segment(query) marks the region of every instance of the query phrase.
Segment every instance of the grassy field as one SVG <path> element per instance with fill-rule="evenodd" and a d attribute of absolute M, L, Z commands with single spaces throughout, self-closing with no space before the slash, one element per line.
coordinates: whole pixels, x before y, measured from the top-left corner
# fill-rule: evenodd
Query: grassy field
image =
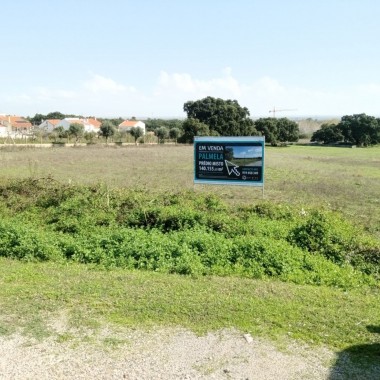
<path fill-rule="evenodd" d="M 50 321 L 64 311 L 71 327 L 97 329 L 102 323 L 114 323 L 133 327 L 184 326 L 200 333 L 225 327 L 233 327 L 281 342 L 293 338 L 309 344 L 323 344 L 337 351 L 344 350 L 355 359 L 357 368 L 374 365 L 378 362 L 380 313 L 379 288 L 366 286 L 349 289 L 286 283 L 276 280 L 255 280 L 246 278 L 209 276 L 197 277 L 118 269 L 105 270 L 96 266 L 71 263 L 27 263 L 0 258 L 0 334 L 9 335 L 16 331 L 42 339 L 47 336 L 55 336 L 58 341 L 72 339 L 69 332 L 59 335 L 50 328 Z M 101 184 L 107 189 L 128 188 L 148 190 L 151 194 L 180 190 L 217 194 L 232 207 L 263 202 L 261 188 L 213 186 L 193 186 L 193 146 L 128 146 L 120 147 L 95 147 L 23 149 L 2 146 L 0 150 L 0 185 L 19 178 L 52 178 L 64 184 Z M 363 224 L 370 233 L 380 236 L 380 148 L 356 149 L 301 146 L 294 145 L 286 148 L 267 147 L 265 161 L 265 201 L 290 205 L 295 208 L 312 207 L 341 211 L 350 221 Z"/>
<path fill-rule="evenodd" d="M 74 183 L 91 184 L 100 182 L 112 188 L 123 187 L 145 188 L 153 192 L 171 190 L 194 189 L 199 192 L 212 192 L 231 204 L 245 204 L 254 203 L 261 200 L 262 194 L 261 188 L 193 185 L 193 147 L 168 145 L 138 146 L 129 145 L 122 147 L 89 147 L 67 148 L 21 149 L 2 147 L 0 151 L 0 181 L 4 182 L 12 178 L 41 177 L 49 176 L 64 183 Z M 363 223 L 371 230 L 380 234 L 380 147 L 361 149 L 303 146 L 294 145 L 286 148 L 267 147 L 265 161 L 265 181 L 264 198 L 269 201 L 289 203 L 300 207 L 313 206 L 341 211 L 349 217 Z"/>
<path fill-rule="evenodd" d="M 268 337 L 275 340 L 298 339 L 311 344 L 324 344 L 339 350 L 353 345 L 378 342 L 376 335 L 367 330 L 367 326 L 379 325 L 380 314 L 378 304 L 379 291 L 371 289 L 344 291 L 330 288 L 305 285 L 301 286 L 282 282 L 208 276 L 196 278 L 141 271 L 109 270 L 100 270 L 90 266 L 74 264 L 58 265 L 54 263 L 23 263 L 0 258 L 0 290 L 1 308 L 0 333 L 9 334 L 20 328 L 27 335 L 40 338 L 57 334 L 46 324 L 66 310 L 68 327 L 98 329 L 105 323 L 114 323 L 132 327 L 152 328 L 158 325 L 187 327 L 200 334 L 226 327 L 235 327 L 258 336 Z"/>

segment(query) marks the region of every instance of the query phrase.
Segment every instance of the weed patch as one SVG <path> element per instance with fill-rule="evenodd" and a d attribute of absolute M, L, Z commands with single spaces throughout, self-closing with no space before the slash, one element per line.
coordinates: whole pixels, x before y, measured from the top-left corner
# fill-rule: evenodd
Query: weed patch
<path fill-rule="evenodd" d="M 74 261 L 86 264 L 94 264 L 109 268 L 116 267 L 197 276 L 209 275 L 246 277 L 259 279 L 274 278 L 299 284 L 310 284 L 349 288 L 378 284 L 379 276 L 380 245 L 378 240 L 351 223 L 336 212 L 311 209 L 307 210 L 263 202 L 252 206 L 234 208 L 223 203 L 221 199 L 215 196 L 186 191 L 173 193 L 151 193 L 138 189 L 110 190 L 103 186 L 68 186 L 44 179 L 41 183 L 36 180 L 13 182 L 0 188 L 0 198 L 4 199 L 5 207 L 1 208 L 2 218 L 0 224 L 0 256 L 29 261 Z"/>

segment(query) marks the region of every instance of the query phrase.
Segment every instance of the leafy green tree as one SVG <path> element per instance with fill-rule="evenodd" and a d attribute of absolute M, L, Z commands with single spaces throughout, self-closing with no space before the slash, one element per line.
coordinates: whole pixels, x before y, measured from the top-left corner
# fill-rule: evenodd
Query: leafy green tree
<path fill-rule="evenodd" d="M 61 120 L 65 118 L 66 117 L 68 117 L 68 115 L 66 115 L 58 111 L 53 112 L 49 113 L 48 113 L 45 118 L 46 119 L 57 119 Z"/>
<path fill-rule="evenodd" d="M 177 145 L 177 141 L 181 133 L 180 129 L 175 127 L 174 127 L 169 130 L 169 138 L 174 140 Z"/>
<path fill-rule="evenodd" d="M 181 131 L 182 129 L 183 120 L 175 119 L 149 119 L 145 121 L 145 123 L 147 131 L 154 131 L 159 128 L 163 126 L 168 128 L 169 130 L 172 128 L 179 128 Z"/>
<path fill-rule="evenodd" d="M 118 118 L 104 119 L 100 120 L 101 122 L 105 121 L 109 121 L 110 122 L 116 127 L 120 125 L 125 119 L 120 117 Z"/>
<path fill-rule="evenodd" d="M 129 132 L 134 139 L 135 140 L 135 144 L 137 144 L 137 140 L 144 135 L 144 132 L 142 128 L 140 127 L 132 127 Z"/>
<path fill-rule="evenodd" d="M 233 159 L 234 152 L 232 147 L 226 147 L 224 153 L 224 158 L 229 161 L 232 161 Z"/>
<path fill-rule="evenodd" d="M 297 142 L 299 139 L 299 127 L 297 123 L 287 118 L 280 118 L 275 120 L 277 120 L 277 125 L 278 135 L 277 137 L 278 141 L 283 142 Z"/>
<path fill-rule="evenodd" d="M 279 142 L 283 143 L 288 142 L 293 142 L 298 141 L 299 137 L 299 128 L 297 123 L 286 118 L 277 118 L 261 118 L 256 120 L 254 124 L 257 131 L 261 133 L 265 138 L 266 142 L 272 144 L 270 145 L 276 146 Z"/>
<path fill-rule="evenodd" d="M 54 111 L 47 114 L 46 115 L 37 113 L 34 117 L 28 117 L 28 119 L 34 126 L 38 126 L 39 125 L 45 120 L 51 119 L 55 119 L 62 120 L 62 119 L 70 117 L 71 118 L 75 117 L 80 118 L 84 118 L 80 115 L 70 114 L 64 114 L 58 111 Z"/>
<path fill-rule="evenodd" d="M 187 118 L 183 124 L 183 128 L 184 134 L 180 137 L 179 141 L 183 143 L 193 143 L 195 135 L 196 136 L 206 136 L 210 135 L 210 133 L 209 126 L 201 122 L 197 119 L 191 118 Z"/>
<path fill-rule="evenodd" d="M 223 136 L 244 136 L 257 134 L 257 131 L 255 130 L 253 120 L 249 118 L 250 114 L 246 107 L 241 107 L 236 100 L 225 100 L 218 98 L 208 97 L 195 101 L 189 101 L 184 104 L 184 110 L 187 114 L 188 119 L 196 119 L 200 122 L 209 126 L 210 134 L 216 134 Z"/>
<path fill-rule="evenodd" d="M 94 141 L 97 135 L 95 132 L 85 132 L 84 135 L 84 137 L 88 144 L 89 143 L 94 143 Z"/>
<path fill-rule="evenodd" d="M 100 126 L 99 135 L 105 138 L 106 140 L 107 145 L 108 143 L 108 139 L 113 136 L 114 136 L 116 132 L 116 128 L 114 124 L 111 121 L 107 120 L 103 120 Z"/>
<path fill-rule="evenodd" d="M 324 144 L 328 144 L 337 143 L 343 140 L 343 136 L 339 127 L 339 126 L 333 123 L 325 123 L 323 124 L 322 124 L 320 129 L 314 132 L 311 138 L 311 142 L 321 142 Z"/>
<path fill-rule="evenodd" d="M 344 138 L 344 141 L 348 143 L 353 144 L 360 146 L 365 146 L 374 145 L 380 143 L 380 125 L 379 120 L 372 116 L 369 116 L 364 113 L 360 114 L 348 115 L 342 117 L 340 122 L 338 125 Z"/>
<path fill-rule="evenodd" d="M 83 124 L 75 122 L 76 123 L 71 123 L 69 127 L 68 132 L 69 135 L 74 137 L 75 139 L 75 143 L 76 145 L 82 136 L 83 138 L 84 132 L 84 128 Z"/>
<path fill-rule="evenodd" d="M 269 143 L 274 146 L 277 145 L 278 139 L 277 119 L 268 117 L 269 118 L 260 118 L 256 120 L 255 121 L 255 127 L 265 138 L 266 143 Z"/>
<path fill-rule="evenodd" d="M 158 138 L 159 141 L 162 145 L 165 141 L 165 139 L 167 139 L 169 135 L 168 129 L 165 127 L 161 127 L 157 129 L 156 129 L 155 133 Z"/>
<path fill-rule="evenodd" d="M 53 140 L 54 142 L 58 142 L 59 141 L 67 136 L 66 133 L 65 128 L 64 130 L 63 126 L 59 126 L 59 127 L 54 128 L 52 132 L 50 133 L 49 138 Z"/>
<path fill-rule="evenodd" d="M 29 117 L 28 119 L 32 125 L 37 126 L 41 124 L 43 120 L 47 119 L 45 115 L 36 113 L 34 117 Z"/>

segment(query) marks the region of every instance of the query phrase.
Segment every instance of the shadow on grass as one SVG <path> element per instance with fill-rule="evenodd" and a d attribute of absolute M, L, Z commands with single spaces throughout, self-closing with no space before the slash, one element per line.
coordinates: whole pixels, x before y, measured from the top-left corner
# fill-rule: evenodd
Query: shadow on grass
<path fill-rule="evenodd" d="M 380 379 L 380 342 L 376 343 L 366 344 L 353 346 L 338 353 L 336 361 L 330 372 L 328 380 L 365 380 L 376 380 Z M 367 330 L 375 334 L 380 334 L 380 326 L 375 326 L 371 325 L 367 326 Z"/>

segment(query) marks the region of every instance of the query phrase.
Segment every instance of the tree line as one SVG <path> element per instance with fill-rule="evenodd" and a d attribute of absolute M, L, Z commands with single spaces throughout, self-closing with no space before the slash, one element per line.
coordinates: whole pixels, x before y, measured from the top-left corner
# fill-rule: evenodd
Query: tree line
<path fill-rule="evenodd" d="M 265 142 L 274 146 L 290 142 L 298 142 L 300 135 L 299 127 L 296 122 L 286 118 L 279 118 L 269 117 L 252 120 L 248 108 L 240 106 L 236 100 L 226 100 L 209 96 L 195 101 L 189 101 L 184 104 L 183 109 L 187 116 L 185 120 L 175 119 L 150 119 L 144 120 L 147 131 L 153 133 L 157 138 L 158 142 L 163 143 L 168 139 L 181 143 L 192 143 L 195 136 L 265 136 Z M 312 134 L 311 141 L 326 144 L 339 143 L 354 144 L 360 146 L 380 144 L 380 119 L 364 114 L 347 115 L 342 117 L 338 124 L 328 123 L 322 124 L 321 128 Z M 99 135 L 107 140 L 120 134 L 117 127 L 124 119 L 120 118 L 108 119 L 97 119 L 101 121 Z M 36 125 L 47 119 L 71 117 L 76 115 L 65 115 L 59 112 L 53 112 L 46 115 L 37 114 L 29 120 Z M 54 131 L 55 135 L 63 136 L 70 135 L 78 139 L 84 134 L 79 125 L 70 126 L 70 131 Z M 143 131 L 139 128 L 132 128 L 128 132 L 136 142 L 143 137 Z M 95 136 L 84 136 L 91 138 Z"/>
<path fill-rule="evenodd" d="M 209 135 L 212 136 L 255 136 L 260 135 L 265 136 L 266 142 L 276 146 L 280 143 L 299 141 L 299 128 L 297 123 L 286 118 L 261 118 L 254 121 L 250 116 L 248 108 L 240 106 L 236 100 L 224 100 L 219 98 L 207 97 L 196 101 L 189 101 L 184 104 L 184 110 L 187 114 L 187 118 L 183 124 L 183 133 L 181 141 L 191 143 L 195 136 Z"/>
<path fill-rule="evenodd" d="M 311 141 L 326 144 L 337 144 L 342 143 L 360 146 L 366 146 L 375 145 L 380 143 L 380 118 L 376 118 L 363 113 L 361 114 L 347 115 L 342 117 L 340 123 L 328 123 L 322 124 L 321 128 L 313 133 Z"/>

